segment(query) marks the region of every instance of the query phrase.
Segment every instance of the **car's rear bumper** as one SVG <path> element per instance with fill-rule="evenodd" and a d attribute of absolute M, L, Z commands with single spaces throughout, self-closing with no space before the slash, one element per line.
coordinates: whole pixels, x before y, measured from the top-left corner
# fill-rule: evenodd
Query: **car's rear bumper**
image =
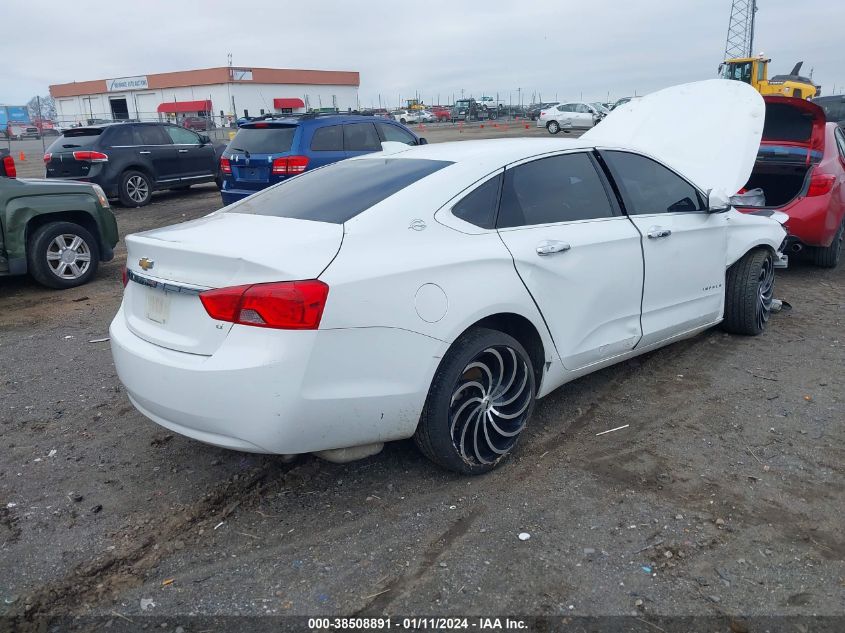
<path fill-rule="evenodd" d="M 821 196 L 801 197 L 782 207 L 773 209 L 789 216 L 789 220 L 785 224 L 788 234 L 787 252 L 800 250 L 803 246 L 817 246 L 826 247 L 830 245 L 842 220 L 842 214 L 834 213 L 831 194 Z M 746 213 L 753 213 L 760 208 L 738 207 L 737 210 Z"/>
<path fill-rule="evenodd" d="M 220 191 L 222 200 L 225 206 L 231 204 L 256 193 L 259 191 L 251 190 L 227 189 L 221 189 Z"/>
<path fill-rule="evenodd" d="M 117 372 L 133 404 L 148 418 L 171 430 L 206 443 L 237 450 L 282 454 L 295 454 L 370 444 L 410 437 L 414 433 L 434 372 L 445 350 L 442 341 L 396 328 L 361 328 L 311 331 L 286 331 L 235 325 L 213 356 L 203 356 L 170 350 L 147 342 L 128 329 L 122 307 L 110 326 L 111 347 Z"/>

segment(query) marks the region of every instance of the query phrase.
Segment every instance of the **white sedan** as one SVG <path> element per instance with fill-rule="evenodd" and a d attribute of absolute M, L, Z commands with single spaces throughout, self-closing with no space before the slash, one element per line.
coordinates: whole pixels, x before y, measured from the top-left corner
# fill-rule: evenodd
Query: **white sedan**
<path fill-rule="evenodd" d="M 540 112 L 537 121 L 537 127 L 544 127 L 552 134 L 557 134 L 560 130 L 588 129 L 594 127 L 605 115 L 591 104 L 580 102 L 575 102 L 556 105 Z"/>
<path fill-rule="evenodd" d="M 439 465 L 466 474 L 486 473 L 513 452 L 529 421 L 536 400 L 578 377 L 720 325 L 730 332 L 757 335 L 765 330 L 773 302 L 774 269 L 782 264 L 783 218 L 739 214 L 726 202 L 749 178 L 761 137 L 764 107 L 760 94 L 741 82 L 715 80 L 666 90 L 642 99 L 636 111 L 623 108 L 580 139 L 506 139 L 417 146 L 385 144 L 386 150 L 309 171 L 198 220 L 129 236 L 125 296 L 110 329 L 114 362 L 131 401 L 145 416 L 170 430 L 210 444 L 245 451 L 284 454 L 313 453 L 339 462 L 378 453 L 384 442 L 413 437 L 424 453 Z M 720 134 L 713 134 L 711 121 L 720 120 Z M 698 108 L 709 116 L 690 116 Z"/>

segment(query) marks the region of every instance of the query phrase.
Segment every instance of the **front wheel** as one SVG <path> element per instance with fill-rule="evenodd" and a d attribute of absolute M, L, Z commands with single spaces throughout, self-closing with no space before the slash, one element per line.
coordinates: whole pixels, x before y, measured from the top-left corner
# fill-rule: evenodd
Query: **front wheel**
<path fill-rule="evenodd" d="M 475 328 L 462 335 L 447 352 L 434 377 L 414 439 L 421 451 L 431 460 L 442 467 L 466 475 L 483 474 L 497 467 L 513 452 L 533 410 L 536 392 L 533 366 L 529 356 L 519 341 L 502 332 L 485 328 Z"/>
<path fill-rule="evenodd" d="M 771 313 L 775 278 L 773 255 L 769 250 L 756 249 L 747 253 L 729 268 L 726 274 L 726 289 L 724 318 L 722 328 L 731 333 L 755 336 L 761 334 L 766 328 Z"/>
<path fill-rule="evenodd" d="M 550 121 L 547 125 L 546 127 L 550 134 L 557 134 L 560 130 L 560 125 L 555 121 Z"/>
<path fill-rule="evenodd" d="M 843 246 L 843 237 L 845 237 L 845 218 L 841 224 L 831 243 L 828 247 L 815 247 L 812 252 L 813 262 L 816 266 L 827 268 L 833 268 L 837 266 L 840 260 Z"/>
<path fill-rule="evenodd" d="M 72 288 L 86 283 L 95 275 L 99 261 L 99 248 L 97 242 L 90 232 L 78 224 L 67 222 L 53 222 L 44 225 L 35 230 L 28 241 L 27 252 L 29 271 L 35 280 L 44 286 L 60 289 Z"/>
<path fill-rule="evenodd" d="M 119 198 L 122 205 L 129 207 L 140 207 L 145 206 L 150 203 L 152 194 L 152 183 L 149 177 L 140 171 L 130 170 L 123 173 L 120 179 L 119 186 Z"/>

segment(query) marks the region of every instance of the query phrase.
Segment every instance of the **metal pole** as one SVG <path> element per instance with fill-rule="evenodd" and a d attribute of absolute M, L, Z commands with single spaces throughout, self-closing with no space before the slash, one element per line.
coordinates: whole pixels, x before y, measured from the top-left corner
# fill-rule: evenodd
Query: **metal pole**
<path fill-rule="evenodd" d="M 36 96 L 38 113 L 39 119 L 41 125 L 40 136 L 42 144 L 42 154 L 46 152 L 46 147 L 44 139 L 43 124 L 44 119 L 43 112 L 41 107 L 40 96 Z"/>
<path fill-rule="evenodd" d="M 748 58 L 753 56 L 754 41 L 755 23 L 757 7 L 756 4 L 756 0 L 752 0 L 751 9 L 750 24 L 749 43 Z"/>

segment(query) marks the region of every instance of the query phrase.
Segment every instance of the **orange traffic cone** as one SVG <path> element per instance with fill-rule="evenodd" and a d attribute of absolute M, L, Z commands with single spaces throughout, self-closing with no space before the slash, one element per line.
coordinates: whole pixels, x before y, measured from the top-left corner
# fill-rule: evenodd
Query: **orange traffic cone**
<path fill-rule="evenodd" d="M 525 129 L 529 129 L 529 124 L 525 124 Z"/>
<path fill-rule="evenodd" d="M 19 162 L 25 162 L 26 160 L 26 156 L 24 152 L 20 150 L 19 155 Z"/>

